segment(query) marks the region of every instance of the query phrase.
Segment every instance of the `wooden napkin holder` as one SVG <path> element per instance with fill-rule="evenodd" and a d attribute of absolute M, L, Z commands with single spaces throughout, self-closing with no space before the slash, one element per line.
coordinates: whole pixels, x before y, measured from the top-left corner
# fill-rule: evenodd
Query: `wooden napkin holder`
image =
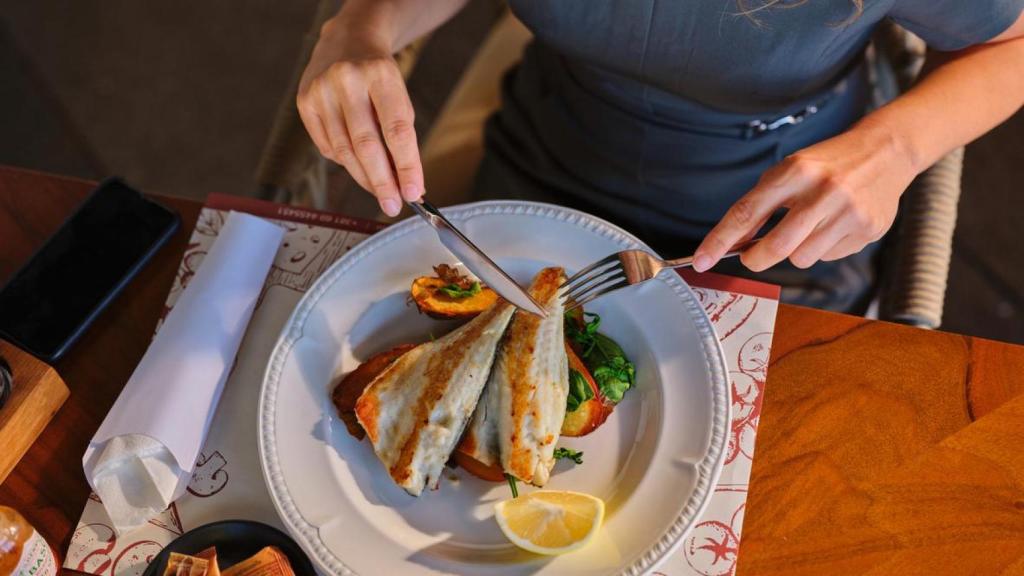
<path fill-rule="evenodd" d="M 0 484 L 4 481 L 69 396 L 69 390 L 54 368 L 8 342 L 0 340 L 0 355 L 11 375 L 11 390 L 6 402 L 0 409 Z"/>

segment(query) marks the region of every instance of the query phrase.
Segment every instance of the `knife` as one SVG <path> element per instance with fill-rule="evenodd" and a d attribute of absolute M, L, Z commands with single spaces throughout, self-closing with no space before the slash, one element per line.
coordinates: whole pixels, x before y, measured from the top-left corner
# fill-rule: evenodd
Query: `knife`
<path fill-rule="evenodd" d="M 443 216 L 439 210 L 424 199 L 406 203 L 434 229 L 443 245 L 466 266 L 468 270 L 499 295 L 517 307 L 542 317 L 548 316 L 546 310 L 538 303 L 502 269 Z"/>

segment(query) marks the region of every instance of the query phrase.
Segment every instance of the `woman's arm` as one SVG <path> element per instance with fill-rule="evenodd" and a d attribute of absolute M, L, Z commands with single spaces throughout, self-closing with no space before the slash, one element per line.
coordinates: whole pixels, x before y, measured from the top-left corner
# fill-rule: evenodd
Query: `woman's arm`
<path fill-rule="evenodd" d="M 403 200 L 416 200 L 424 193 L 423 174 L 414 126 L 414 113 L 402 76 L 392 55 L 404 46 L 448 20 L 465 4 L 467 0 L 346 0 L 338 14 L 324 24 L 298 89 L 297 105 L 302 121 L 321 154 L 341 164 L 361 186 L 376 196 L 383 211 L 393 217 L 400 212 Z"/>
<path fill-rule="evenodd" d="M 913 89 L 867 116 L 843 134 L 797 152 L 765 173 L 755 188 L 735 203 L 697 249 L 694 268 L 701 272 L 713 266 L 730 247 L 754 235 L 777 208 L 788 208 L 786 216 L 758 243 L 740 256 L 750 270 L 761 271 L 787 258 L 798 267 L 807 268 L 819 260 L 835 260 L 859 251 L 881 236 L 893 225 L 899 198 L 915 176 L 950 151 L 969 142 L 996 126 L 1024 105 L 1024 13 L 1007 31 L 985 44 L 941 56 L 939 63 L 930 54 L 926 74 Z"/>

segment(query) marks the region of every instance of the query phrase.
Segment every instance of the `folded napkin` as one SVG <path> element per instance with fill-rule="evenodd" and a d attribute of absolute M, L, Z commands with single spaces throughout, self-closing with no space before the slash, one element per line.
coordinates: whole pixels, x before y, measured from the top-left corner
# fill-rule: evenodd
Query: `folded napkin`
<path fill-rule="evenodd" d="M 280 226 L 253 216 L 232 212 L 194 277 L 190 281 L 87 448 L 83 460 L 86 477 L 103 504 L 118 534 L 137 528 L 161 512 L 186 489 L 223 388 L 284 232 Z"/>

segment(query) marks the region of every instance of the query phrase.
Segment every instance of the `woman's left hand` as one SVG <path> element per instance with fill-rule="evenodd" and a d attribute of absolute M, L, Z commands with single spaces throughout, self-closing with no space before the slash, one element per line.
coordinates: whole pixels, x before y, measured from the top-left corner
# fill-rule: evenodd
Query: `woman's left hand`
<path fill-rule="evenodd" d="M 880 239 L 891 226 L 896 215 L 899 198 L 917 173 L 907 147 L 890 130 L 866 125 L 862 122 L 847 132 L 797 152 L 763 174 L 757 185 L 734 204 L 706 237 L 695 253 L 694 270 L 703 271 L 711 267 L 732 247 L 751 238 L 778 208 L 788 209 L 782 220 L 757 243 L 739 256 L 744 265 L 755 272 L 764 270 L 787 258 L 797 267 L 806 268 L 821 260 L 835 260 L 858 252 L 871 242 Z"/>

